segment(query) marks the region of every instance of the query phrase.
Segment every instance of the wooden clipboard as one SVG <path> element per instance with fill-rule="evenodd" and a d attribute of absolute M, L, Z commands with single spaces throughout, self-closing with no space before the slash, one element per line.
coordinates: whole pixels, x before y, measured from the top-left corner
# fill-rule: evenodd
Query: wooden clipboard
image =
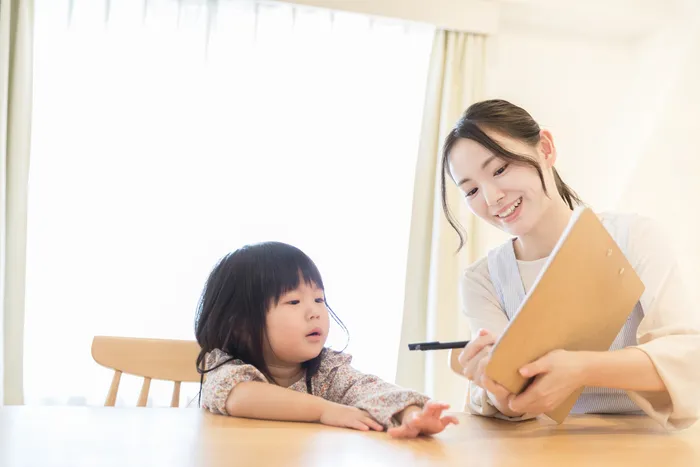
<path fill-rule="evenodd" d="M 521 367 L 556 349 L 596 351 L 608 351 L 644 291 L 644 285 L 616 243 L 596 215 L 588 208 L 578 208 L 572 215 L 570 222 L 516 314 L 492 349 L 490 361 L 485 370 L 486 375 L 515 394 L 521 393 L 530 381 L 517 373 Z M 545 415 L 558 423 L 563 423 L 584 388 L 579 388 L 559 406 Z"/>

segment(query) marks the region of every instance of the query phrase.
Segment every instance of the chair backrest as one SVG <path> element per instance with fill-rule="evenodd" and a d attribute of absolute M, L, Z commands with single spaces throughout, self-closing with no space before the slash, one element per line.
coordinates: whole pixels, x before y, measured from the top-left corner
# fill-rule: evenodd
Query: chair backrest
<path fill-rule="evenodd" d="M 181 382 L 200 382 L 200 376 L 196 368 L 196 361 L 200 348 L 196 341 L 156 339 L 97 336 L 93 340 L 91 351 L 93 359 L 99 364 L 115 371 L 108 395 L 105 402 L 105 406 L 115 406 L 117 394 L 122 373 L 140 376 L 144 378 L 137 406 L 146 407 L 151 379 L 174 381 L 174 388 L 170 407 L 179 407 Z"/>

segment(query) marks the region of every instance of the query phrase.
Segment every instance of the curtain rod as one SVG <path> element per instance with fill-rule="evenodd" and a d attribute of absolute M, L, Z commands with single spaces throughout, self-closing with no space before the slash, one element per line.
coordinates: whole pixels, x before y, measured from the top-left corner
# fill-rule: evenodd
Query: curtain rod
<path fill-rule="evenodd" d="M 355 0 L 272 0 L 272 1 L 369 15 L 374 16 L 391 18 L 429 24 L 441 29 L 489 35 L 496 33 L 500 17 L 500 4 L 493 0 Z"/>

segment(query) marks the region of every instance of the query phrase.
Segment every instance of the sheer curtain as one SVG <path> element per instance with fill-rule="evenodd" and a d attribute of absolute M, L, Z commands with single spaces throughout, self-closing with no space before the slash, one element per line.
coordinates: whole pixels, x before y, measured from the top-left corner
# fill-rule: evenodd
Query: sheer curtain
<path fill-rule="evenodd" d="M 316 261 L 325 279 L 328 301 L 350 330 L 349 352 L 358 368 L 393 381 L 400 336 L 414 173 L 433 30 L 426 26 L 254 1 L 156 1 L 36 0 L 34 107 L 29 202 L 25 358 L 26 403 L 103 404 L 111 374 L 90 359 L 90 341 L 95 334 L 193 339 L 193 319 L 197 299 L 209 270 L 220 256 L 246 243 L 274 239 L 298 245 Z M 135 405 L 140 381 L 124 377 L 118 404 Z M 153 384 L 150 405 L 168 405 L 170 386 Z M 336 327 L 331 332 L 329 344 L 341 350 L 347 337 Z M 183 405 L 190 402 L 198 387 L 183 388 Z"/>
<path fill-rule="evenodd" d="M 16 405 L 22 403 L 22 346 L 25 286 L 27 207 L 27 182 L 29 165 L 32 85 L 32 2 L 23 0 L 0 1 L 0 406 L 5 404 Z"/>
<path fill-rule="evenodd" d="M 455 254 L 458 244 L 457 236 L 444 217 L 441 202 L 441 147 L 445 137 L 468 106 L 484 97 L 486 37 L 478 34 L 438 30 L 435 34 L 428 81 L 425 107 L 415 182 L 405 293 L 405 306 L 396 380 L 400 384 L 418 388 L 433 398 L 449 403 L 458 410 L 463 407 L 467 380 L 451 372 L 448 363 L 449 351 L 408 353 L 405 343 L 419 341 L 469 340 L 470 330 L 460 306 L 459 285 L 461 273 L 465 267 L 481 255 L 476 245 L 483 240 L 459 191 L 447 178 L 446 194 L 450 210 L 468 232 L 468 242 L 459 254 Z"/>

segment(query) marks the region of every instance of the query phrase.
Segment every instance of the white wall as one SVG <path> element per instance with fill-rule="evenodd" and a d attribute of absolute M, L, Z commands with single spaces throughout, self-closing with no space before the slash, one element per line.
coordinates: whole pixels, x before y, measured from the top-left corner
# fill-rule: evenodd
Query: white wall
<path fill-rule="evenodd" d="M 486 88 L 487 97 L 507 99 L 527 109 L 540 124 L 553 132 L 558 151 L 557 167 L 564 180 L 589 204 L 596 210 L 637 207 L 629 203 L 621 205 L 621 199 L 640 183 L 639 164 L 659 123 L 664 109 L 677 84 L 681 60 L 693 53 L 686 50 L 692 28 L 687 23 L 679 24 L 675 19 L 659 22 L 659 27 L 645 35 L 628 36 L 582 33 L 581 29 L 568 31 L 560 27 L 549 29 L 520 23 L 512 18 L 499 26 L 499 33 L 488 40 Z M 482 254 L 505 239 L 504 235 L 492 228 L 480 226 L 477 236 L 476 254 Z M 666 120 L 671 126 L 677 117 L 671 114 Z"/>
<path fill-rule="evenodd" d="M 501 32 L 489 40 L 487 55 L 487 97 L 506 99 L 528 110 L 539 123 L 553 132 L 559 155 L 557 166 L 564 180 L 588 202 L 598 209 L 613 207 L 615 173 L 607 169 L 613 157 L 611 141 L 618 110 L 625 101 L 626 91 L 634 77 L 639 55 L 635 44 L 624 41 L 608 41 L 558 33 L 539 32 L 525 28 L 502 28 Z M 481 226 L 476 238 L 480 240 L 476 252 L 482 254 L 489 248 L 501 242 L 505 237 L 493 229 Z M 599 177 L 600 185 L 596 186 L 591 182 Z"/>
<path fill-rule="evenodd" d="M 559 30 L 547 33 L 518 25 L 503 26 L 489 44 L 487 86 L 488 97 L 503 97 L 525 107 L 544 126 L 553 131 L 559 152 L 558 167 L 564 179 L 596 210 L 618 209 L 650 216 L 663 223 L 687 277 L 690 296 L 700 300 L 700 244 L 695 237 L 700 227 L 700 219 L 693 209 L 694 201 L 700 198 L 700 120 L 697 113 L 700 108 L 700 6 L 669 18 L 645 36 L 597 38 Z M 478 251 L 482 253 L 504 240 L 505 236 L 488 227 L 480 226 Z"/>
<path fill-rule="evenodd" d="M 588 201 L 595 205 L 607 204 L 611 195 L 610 188 L 594 188 L 590 182 L 610 160 L 609 142 L 618 110 L 625 100 L 626 91 L 633 80 L 637 56 L 635 47 L 631 45 L 527 33 L 512 34 L 505 33 L 494 39 L 487 78 L 489 96 L 509 99 L 528 110 L 540 124 L 553 132 L 559 155 L 557 165 L 564 179 Z M 611 176 L 606 169 L 605 177 Z"/>
<path fill-rule="evenodd" d="M 636 211 L 662 221 L 672 241 L 682 267 L 688 276 L 686 282 L 691 298 L 700 299 L 700 246 L 697 239 L 697 233 L 700 228 L 700 219 L 695 209 L 696 201 L 700 196 L 700 148 L 698 141 L 700 134 L 700 121 L 698 114 L 700 103 L 700 34 L 696 25 L 686 29 L 690 34 L 683 36 L 683 42 L 667 51 L 676 51 L 681 57 L 670 77 L 664 98 L 658 107 L 657 117 L 644 140 L 646 144 L 640 148 L 638 160 L 621 191 L 619 205 L 623 209 Z"/>

